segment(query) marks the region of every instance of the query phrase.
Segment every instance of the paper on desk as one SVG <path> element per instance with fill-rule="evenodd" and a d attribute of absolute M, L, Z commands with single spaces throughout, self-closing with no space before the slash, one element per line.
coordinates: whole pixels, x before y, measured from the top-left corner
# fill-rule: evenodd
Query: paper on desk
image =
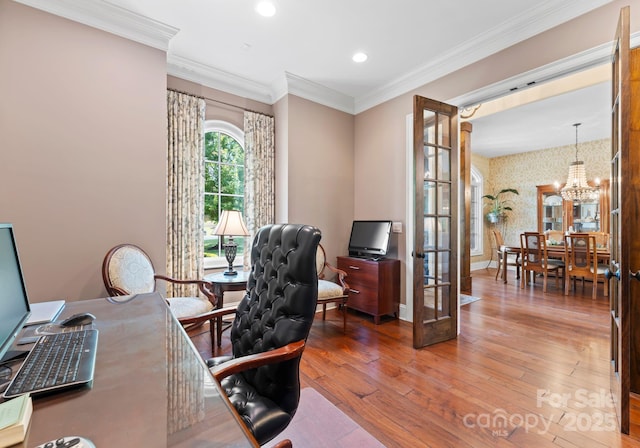
<path fill-rule="evenodd" d="M 31 400 L 29 394 L 25 394 L 15 398 L 4 402 L 0 404 L 0 430 L 1 430 L 10 426 L 16 424 L 21 420 L 22 412 L 27 400 Z"/>

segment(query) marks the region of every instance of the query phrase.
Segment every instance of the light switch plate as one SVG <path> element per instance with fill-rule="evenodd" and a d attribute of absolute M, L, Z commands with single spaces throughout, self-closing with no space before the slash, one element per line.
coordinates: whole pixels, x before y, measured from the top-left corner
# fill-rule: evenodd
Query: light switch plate
<path fill-rule="evenodd" d="M 392 232 L 397 233 L 402 233 L 402 222 L 399 222 L 395 221 L 393 222 L 392 223 Z"/>

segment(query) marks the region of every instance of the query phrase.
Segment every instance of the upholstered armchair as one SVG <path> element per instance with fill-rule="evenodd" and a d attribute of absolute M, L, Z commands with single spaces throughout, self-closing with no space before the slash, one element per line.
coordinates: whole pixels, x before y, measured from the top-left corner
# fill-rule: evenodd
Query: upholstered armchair
<path fill-rule="evenodd" d="M 189 284 L 197 286 L 203 297 L 172 297 L 167 299 L 170 309 L 181 324 L 187 328 L 210 321 L 210 331 L 213 349 L 215 343 L 215 321 L 212 313 L 213 305 L 216 300 L 209 283 L 201 280 L 180 280 L 155 273 L 153 265 L 148 255 L 140 248 L 132 244 L 121 244 L 109 250 L 103 261 L 102 270 L 103 280 L 108 293 L 113 296 L 117 296 L 155 292 L 157 280 L 180 284 Z"/>
<path fill-rule="evenodd" d="M 287 427 L 296 411 L 300 395 L 299 364 L 314 317 L 317 303 L 318 283 L 315 261 L 317 249 L 321 234 L 317 228 L 303 225 L 283 224 L 262 227 L 257 233 L 251 246 L 251 271 L 247 286 L 247 292 L 235 311 L 224 308 L 213 312 L 221 315 L 235 312 L 230 335 L 232 355 L 213 358 L 207 361 L 213 375 L 218 380 L 247 427 L 261 445 L 271 440 Z"/>
<path fill-rule="evenodd" d="M 346 280 L 347 273 L 329 264 L 326 260 L 326 254 L 322 245 L 318 245 L 318 249 L 316 255 L 316 269 L 318 276 L 318 304 L 321 304 L 323 309 L 322 316 L 324 321 L 326 317 L 326 308 L 327 304 L 334 303 L 338 306 L 342 306 L 343 316 L 343 331 L 346 331 L 348 288 Z M 325 269 L 336 276 L 336 282 L 325 279 Z"/>

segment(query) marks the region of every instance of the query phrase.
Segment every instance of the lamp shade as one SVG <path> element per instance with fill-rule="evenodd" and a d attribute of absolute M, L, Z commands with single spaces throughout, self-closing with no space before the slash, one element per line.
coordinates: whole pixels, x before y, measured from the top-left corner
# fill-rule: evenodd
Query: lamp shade
<path fill-rule="evenodd" d="M 236 210 L 223 210 L 217 226 L 213 233 L 216 235 L 225 236 L 248 236 L 249 233 L 243 221 L 241 212 Z"/>

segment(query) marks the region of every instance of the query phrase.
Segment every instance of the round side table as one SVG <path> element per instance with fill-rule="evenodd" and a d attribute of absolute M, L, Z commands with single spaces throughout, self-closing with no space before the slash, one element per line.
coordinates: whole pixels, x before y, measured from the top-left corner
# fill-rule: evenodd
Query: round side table
<path fill-rule="evenodd" d="M 213 292 L 216 297 L 215 309 L 219 309 L 223 307 L 224 299 L 224 292 L 229 291 L 242 291 L 246 289 L 250 271 L 237 271 L 237 275 L 226 275 L 222 272 L 204 275 L 204 280 L 212 284 Z M 217 346 L 220 347 L 223 328 L 222 316 L 217 318 L 216 326 Z"/>

